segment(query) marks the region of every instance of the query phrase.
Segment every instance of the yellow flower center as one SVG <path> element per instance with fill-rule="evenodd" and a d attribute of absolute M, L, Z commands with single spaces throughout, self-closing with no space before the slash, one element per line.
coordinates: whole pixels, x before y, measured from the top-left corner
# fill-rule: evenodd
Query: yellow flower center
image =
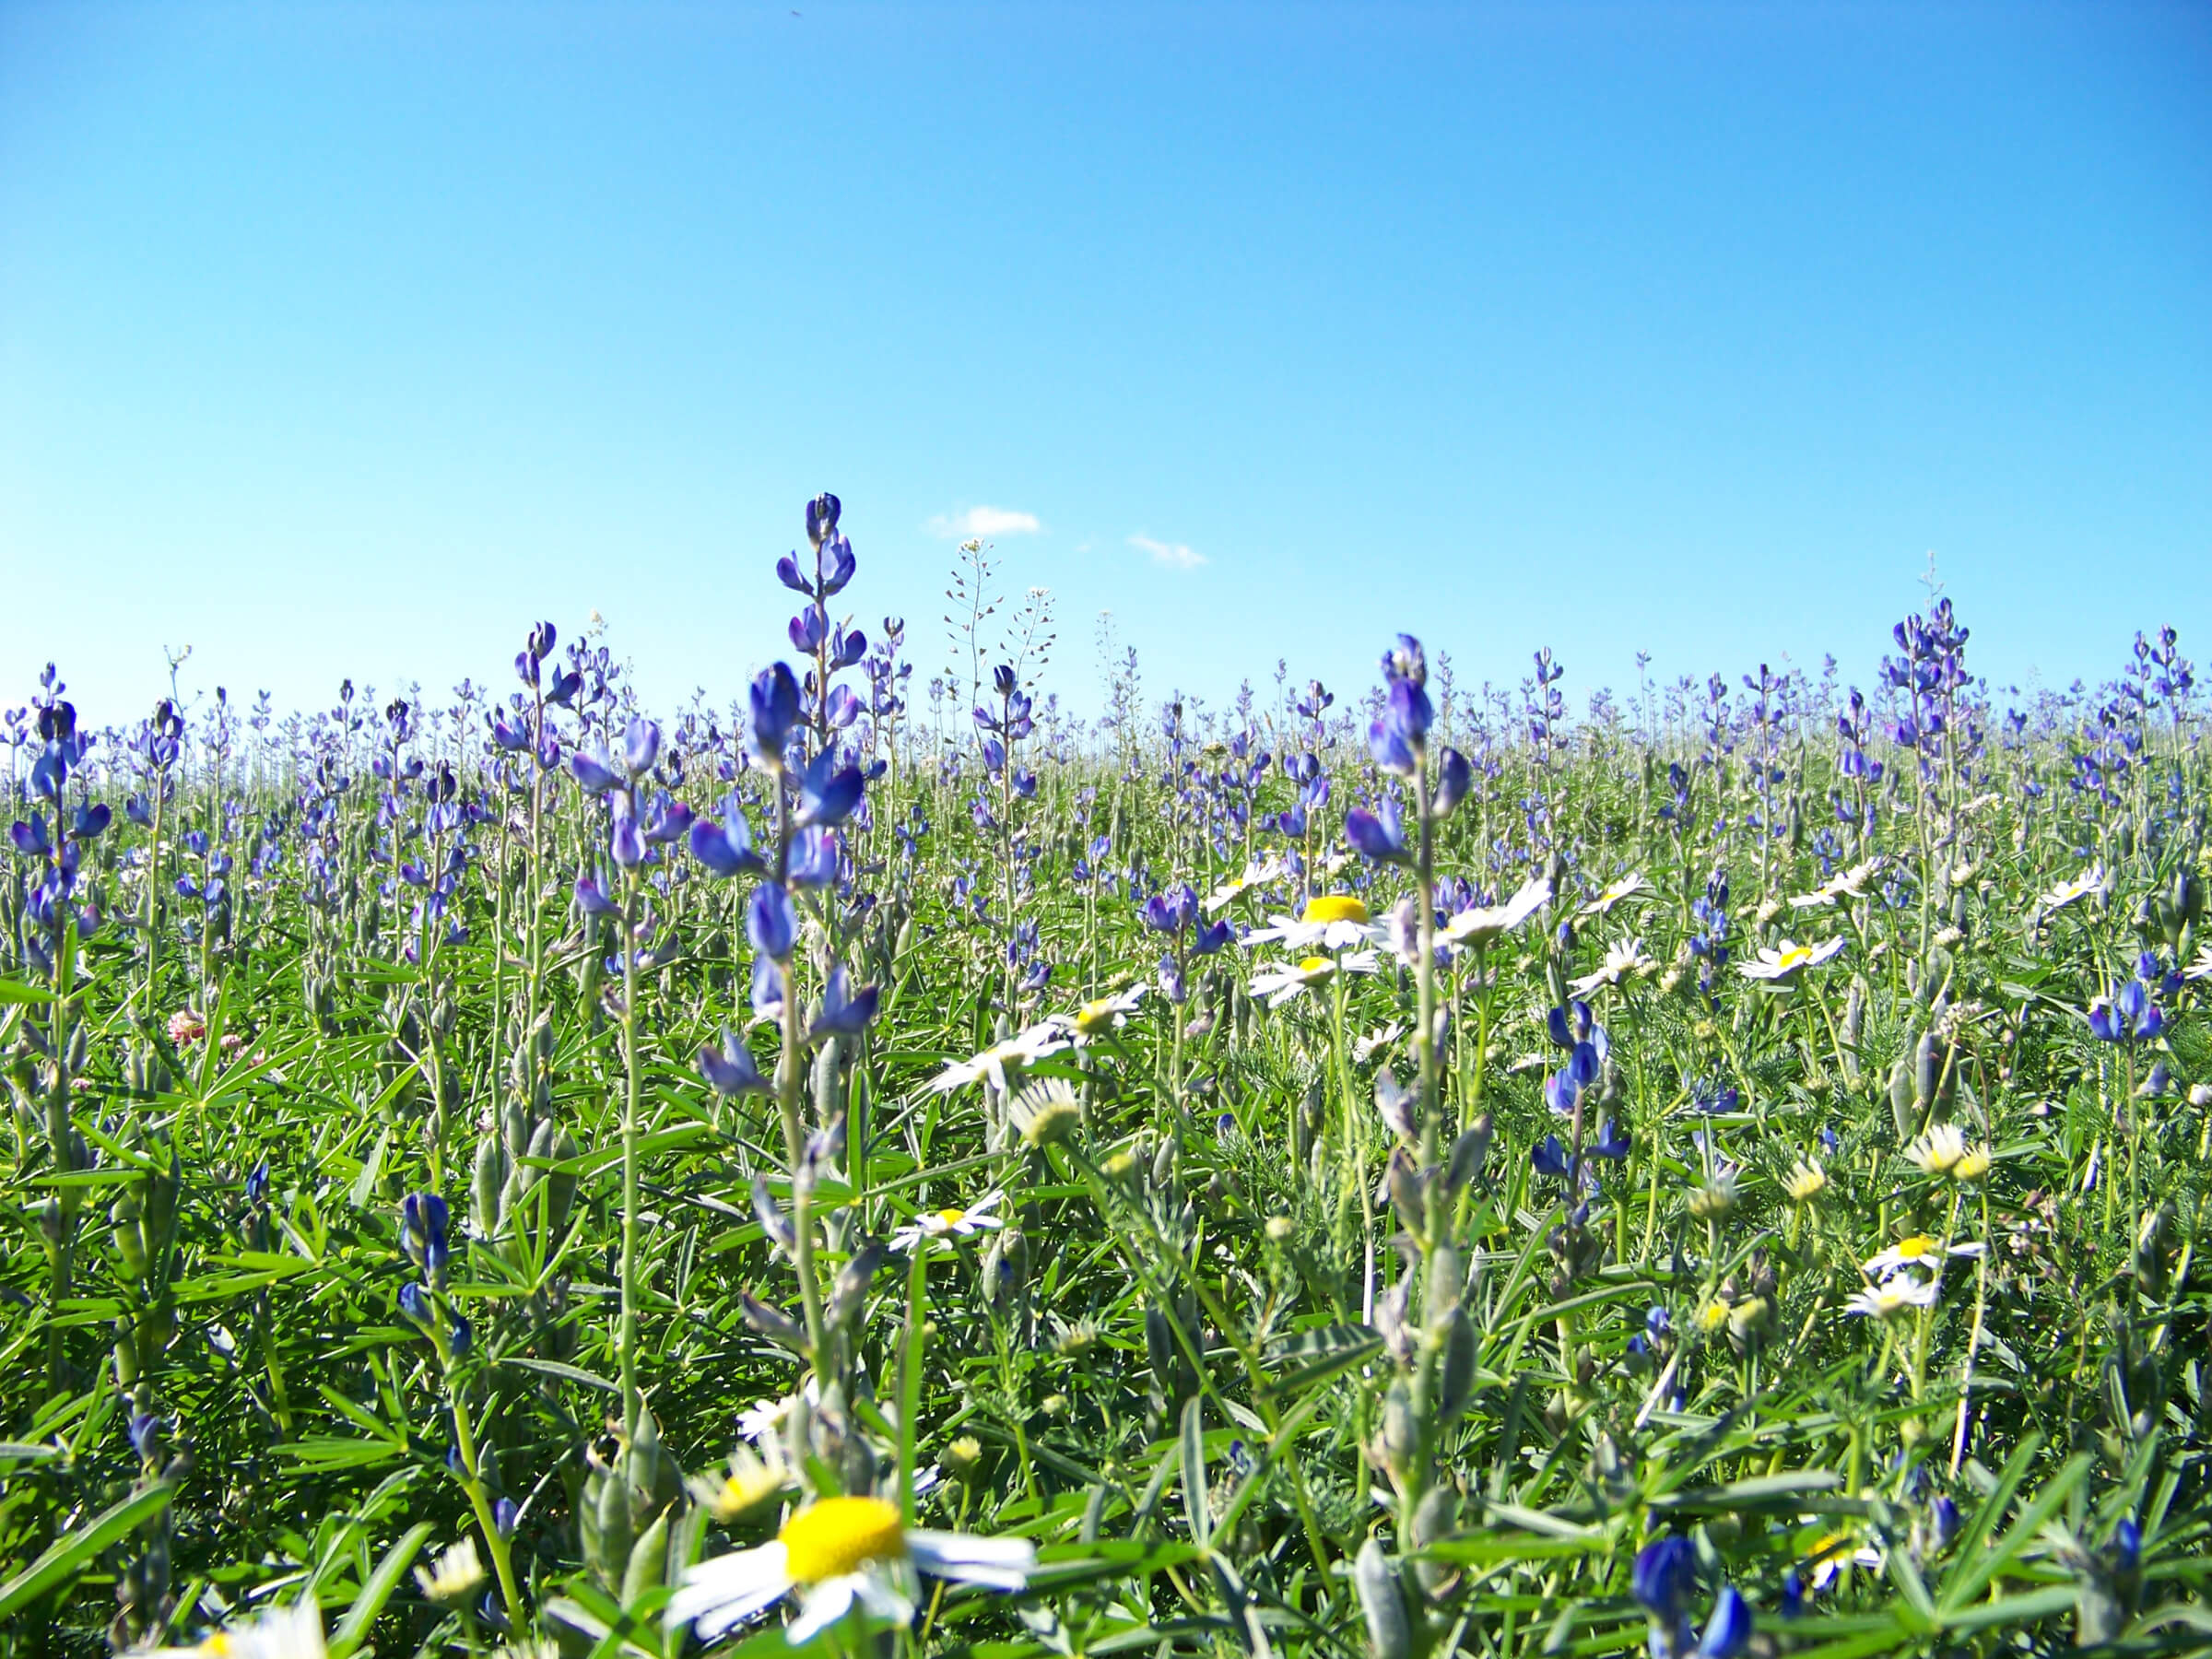
<path fill-rule="evenodd" d="M 936 1220 L 944 1230 L 950 1230 L 961 1223 L 966 1218 L 966 1213 L 963 1209 L 952 1208 L 944 1208 L 936 1212 Z"/>
<path fill-rule="evenodd" d="M 796 1583 L 813 1584 L 853 1572 L 865 1562 L 902 1558 L 908 1553 L 897 1506 L 873 1497 L 833 1497 L 821 1500 L 793 1516 L 778 1533 L 786 1552 L 786 1571 Z"/>
<path fill-rule="evenodd" d="M 1777 966 L 1785 971 L 1799 967 L 1809 961 L 1813 954 L 1812 948 L 1805 947 L 1792 947 L 1781 952 Z"/>
<path fill-rule="evenodd" d="M 1937 1248 L 1936 1241 L 1925 1235 L 1914 1235 L 1900 1241 L 1897 1247 L 1898 1255 L 1901 1261 L 1918 1260 L 1934 1255 Z"/>
<path fill-rule="evenodd" d="M 1108 997 L 1087 1003 L 1079 1009 L 1076 1017 L 1076 1025 L 1078 1031 L 1085 1035 L 1093 1035 L 1110 1026 L 1117 1011 L 1115 998 Z"/>
<path fill-rule="evenodd" d="M 1299 969 L 1301 973 L 1312 975 L 1324 974 L 1333 969 L 1334 965 L 1330 959 L 1316 956 L 1302 959 L 1299 964 Z"/>
<path fill-rule="evenodd" d="M 1363 902 L 1356 897 L 1348 894 L 1315 895 L 1309 899 L 1304 908 L 1301 919 L 1308 924 L 1323 924 L 1339 922 L 1364 924 L 1369 920 L 1369 913 Z"/>

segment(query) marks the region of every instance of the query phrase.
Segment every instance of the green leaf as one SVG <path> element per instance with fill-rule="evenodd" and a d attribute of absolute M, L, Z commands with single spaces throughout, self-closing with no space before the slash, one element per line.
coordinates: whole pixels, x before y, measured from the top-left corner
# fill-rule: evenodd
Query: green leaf
<path fill-rule="evenodd" d="M 1294 1394 L 1336 1376 L 1381 1347 L 1381 1335 L 1369 1325 L 1347 1323 L 1303 1332 L 1269 1347 L 1265 1358 L 1268 1366 L 1287 1368 L 1276 1382 L 1278 1392 Z"/>
<path fill-rule="evenodd" d="M 120 1501 L 76 1530 L 61 1538 L 0 1588 L 0 1623 L 6 1620 L 65 1582 L 106 1549 L 165 1510 L 171 1501 L 171 1488 L 159 1482 Z"/>
<path fill-rule="evenodd" d="M 1210 1543 L 1210 1517 L 1204 1444 L 1203 1406 L 1201 1396 L 1194 1395 L 1185 1403 L 1181 1420 L 1181 1452 L 1183 1502 L 1193 1538 L 1203 1549 Z"/>
<path fill-rule="evenodd" d="M 424 1522 L 417 1524 L 387 1551 L 331 1636 L 327 1646 L 328 1659 L 349 1659 L 364 1641 L 372 1624 L 399 1583 L 400 1579 L 433 1530 L 433 1523 Z"/>

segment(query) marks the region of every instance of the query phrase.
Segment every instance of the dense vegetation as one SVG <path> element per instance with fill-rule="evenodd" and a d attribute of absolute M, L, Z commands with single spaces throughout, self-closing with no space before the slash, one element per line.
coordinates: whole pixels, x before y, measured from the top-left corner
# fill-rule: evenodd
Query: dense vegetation
<path fill-rule="evenodd" d="M 2208 1641 L 2205 1214 L 2212 1067 L 2203 1018 L 2206 778 L 2195 692 L 2171 630 L 2138 641 L 2112 686 L 2027 697 L 1977 681 L 1947 601 L 1905 622 L 1871 694 L 1769 669 L 1569 709 L 1550 652 L 1516 692 L 1469 691 L 1402 637 L 1364 700 L 1287 681 L 1221 710 L 1144 701 L 1133 656 L 1113 662 L 1103 721 L 1058 714 L 1048 596 L 1001 621 L 988 549 L 963 549 L 946 671 L 919 688 L 901 625 L 851 630 L 854 559 L 826 496 L 780 576 L 797 595 L 794 652 L 731 711 L 649 719 L 606 645 L 531 629 L 510 692 L 356 694 L 305 718 L 211 700 L 96 734 L 51 669 L 8 727 L 14 806 L 0 978 L 8 1113 L 0 1623 L 21 1650 L 84 1653 L 214 1640 L 208 1652 L 677 1652 L 697 1642 L 1030 1653 L 1867 1653 L 2194 1648 Z"/>

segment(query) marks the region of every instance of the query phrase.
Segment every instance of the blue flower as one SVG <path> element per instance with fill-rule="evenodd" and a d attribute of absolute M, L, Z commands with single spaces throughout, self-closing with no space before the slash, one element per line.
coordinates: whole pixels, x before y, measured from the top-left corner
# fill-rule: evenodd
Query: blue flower
<path fill-rule="evenodd" d="M 828 640 L 830 626 L 826 613 L 819 605 L 810 605 L 790 619 L 786 629 L 794 647 L 803 653 L 811 655 Z"/>
<path fill-rule="evenodd" d="M 589 793 L 603 794 L 619 785 L 623 780 L 600 759 L 582 750 L 576 750 L 570 757 L 571 771 L 581 785 Z"/>
<path fill-rule="evenodd" d="M 768 1091 L 768 1085 L 759 1071 L 750 1051 L 739 1036 L 724 1029 L 721 1048 L 702 1045 L 698 1053 L 698 1067 L 702 1077 L 718 1094 L 728 1096 Z"/>
<path fill-rule="evenodd" d="M 1695 1552 L 1688 1538 L 1670 1534 L 1645 1546 L 1635 1558 L 1631 1578 L 1631 1592 L 1636 1601 L 1655 1618 L 1671 1625 L 1682 1618 L 1696 1573 Z"/>
<path fill-rule="evenodd" d="M 619 907 L 609 898 L 601 883 L 593 877 L 578 877 L 573 888 L 575 902 L 589 916 L 614 916 L 619 914 Z"/>
<path fill-rule="evenodd" d="M 625 760 L 630 773 L 634 776 L 650 771 L 657 759 L 662 740 L 662 734 L 657 723 L 642 716 L 635 716 L 629 721 L 625 732 Z"/>
<path fill-rule="evenodd" d="M 822 1002 L 808 1032 L 814 1039 L 833 1033 L 858 1034 L 874 1019 L 879 998 L 878 989 L 871 984 L 854 992 L 850 991 L 847 971 L 841 963 L 831 967 L 824 990 Z"/>
<path fill-rule="evenodd" d="M 779 662 L 757 677 L 748 688 L 748 712 L 746 745 L 755 760 L 772 772 L 782 771 L 783 748 L 800 714 L 800 692 L 790 666 Z"/>
<path fill-rule="evenodd" d="M 1437 782 L 1431 802 L 1431 817 L 1440 820 L 1449 818 L 1470 790 L 1473 770 L 1465 756 L 1455 749 L 1446 747 L 1441 753 Z"/>
<path fill-rule="evenodd" d="M 724 799 L 723 825 L 702 818 L 692 823 L 688 841 L 693 856 L 716 877 L 728 877 L 742 873 L 765 874 L 766 863 L 754 849 L 749 821 L 735 792 Z"/>
<path fill-rule="evenodd" d="M 1570 1174 L 1567 1151 L 1556 1135 L 1547 1135 L 1532 1150 L 1532 1164 L 1536 1173 L 1564 1179 Z"/>
<path fill-rule="evenodd" d="M 426 1324 L 430 1316 L 430 1307 L 423 1287 L 417 1283 L 410 1281 L 402 1287 L 398 1294 L 398 1308 L 402 1315 L 411 1322 L 419 1324 Z"/>
<path fill-rule="evenodd" d="M 801 826 L 817 825 L 834 826 L 849 817 L 861 799 L 864 786 L 858 770 L 852 767 L 839 768 L 834 750 L 826 749 L 805 765 L 799 778 L 800 804 L 794 821 Z"/>
<path fill-rule="evenodd" d="M 614 814 L 610 837 L 610 854 L 617 865 L 625 869 L 633 869 L 642 863 L 646 853 L 645 841 L 634 818 L 627 811 L 618 811 Z"/>
<path fill-rule="evenodd" d="M 1156 931 L 1173 935 L 1182 934 L 1195 917 L 1198 907 L 1197 894 L 1190 885 L 1184 884 L 1178 888 L 1154 895 L 1147 903 L 1143 912 L 1143 919 L 1147 925 Z"/>
<path fill-rule="evenodd" d="M 1588 1148 L 1593 1157 L 1618 1161 L 1627 1159 L 1630 1150 L 1630 1141 L 1625 1131 L 1618 1129 L 1613 1119 L 1608 1117 L 1604 1119 L 1596 1139 Z"/>
<path fill-rule="evenodd" d="M 783 1009 L 783 977 L 777 960 L 764 955 L 755 957 L 751 971 L 750 1000 L 755 1015 L 761 1019 L 780 1022 Z"/>
<path fill-rule="evenodd" d="M 1697 1659 L 1735 1659 L 1748 1649 L 1755 1624 L 1754 1615 L 1747 1601 L 1734 1585 L 1726 1585 L 1721 1591 L 1695 1652 Z"/>
<path fill-rule="evenodd" d="M 782 887 L 771 881 L 764 881 L 756 888 L 747 905 L 746 923 L 748 940 L 759 954 L 779 962 L 789 957 L 795 938 L 796 922 L 789 898 Z"/>
<path fill-rule="evenodd" d="M 840 850 L 839 839 L 833 830 L 818 827 L 802 830 L 793 838 L 787 861 L 787 878 L 792 886 L 799 888 L 817 888 L 828 886 L 837 879 Z"/>
<path fill-rule="evenodd" d="M 1371 859 L 1385 862 L 1407 863 L 1409 856 L 1405 841 L 1399 810 L 1394 802 L 1384 801 L 1376 813 L 1355 807 L 1346 816 L 1345 837 L 1354 849 Z"/>

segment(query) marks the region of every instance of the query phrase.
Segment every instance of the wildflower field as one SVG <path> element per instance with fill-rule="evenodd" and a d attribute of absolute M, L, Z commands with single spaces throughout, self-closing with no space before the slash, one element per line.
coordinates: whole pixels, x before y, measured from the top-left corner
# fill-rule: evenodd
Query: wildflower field
<path fill-rule="evenodd" d="M 1758 666 L 1571 708 L 1549 650 L 1517 689 L 1455 686 L 1440 640 L 1389 641 L 1373 685 L 1325 688 L 1279 669 L 1230 707 L 1201 711 L 1118 662 L 1102 720 L 1066 718 L 1047 598 L 1004 609 L 987 548 L 965 547 L 943 633 L 853 624 L 867 585 L 827 495 L 782 563 L 793 651 L 731 708 L 641 709 L 608 647 L 534 626 L 499 689 L 356 691 L 304 716 L 218 697 L 94 730 L 100 688 L 45 675 L 12 722 L 0 977 L 10 1224 L 1 1274 L 0 1629 L 16 1653 L 860 1654 L 1740 1655 L 2203 1651 L 2212 1641 L 2205 1189 L 2212 1134 L 2203 708 L 2171 629 L 2113 644 L 2110 685 L 2032 695 L 1984 684 L 1947 600 L 1901 623 L 1875 687 Z"/>

